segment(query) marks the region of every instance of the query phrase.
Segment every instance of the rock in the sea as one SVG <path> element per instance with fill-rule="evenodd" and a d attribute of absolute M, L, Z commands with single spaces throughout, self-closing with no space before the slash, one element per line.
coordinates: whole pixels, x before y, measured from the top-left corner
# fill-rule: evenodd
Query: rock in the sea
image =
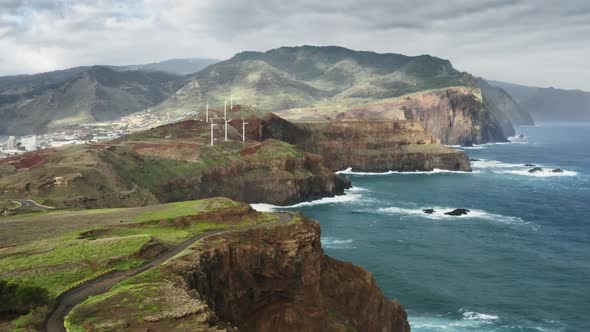
<path fill-rule="evenodd" d="M 482 160 L 479 159 L 473 158 L 468 160 L 471 162 L 477 162 Z"/>
<path fill-rule="evenodd" d="M 525 135 L 521 134 L 520 133 L 519 138 L 523 139 L 525 137 L 523 136 Z"/>
<path fill-rule="evenodd" d="M 455 216 L 459 216 L 466 215 L 470 212 L 470 210 L 461 208 L 448 212 L 446 212 L 445 215 Z"/>
<path fill-rule="evenodd" d="M 423 209 L 423 212 L 427 214 L 434 214 L 432 213 L 437 212 L 433 209 Z"/>
<path fill-rule="evenodd" d="M 554 169 L 551 171 L 554 173 L 563 173 L 564 171 L 562 169 L 558 168 Z"/>
<path fill-rule="evenodd" d="M 526 164 L 524 164 L 524 166 L 529 167 L 534 167 L 537 165 L 528 163 Z"/>
<path fill-rule="evenodd" d="M 541 172 L 544 170 L 540 167 L 535 167 L 531 169 L 527 172 L 532 173 Z"/>

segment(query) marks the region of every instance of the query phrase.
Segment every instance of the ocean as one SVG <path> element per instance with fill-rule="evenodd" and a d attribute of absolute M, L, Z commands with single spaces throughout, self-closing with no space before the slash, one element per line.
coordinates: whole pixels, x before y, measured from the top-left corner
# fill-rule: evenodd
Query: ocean
<path fill-rule="evenodd" d="M 526 136 L 505 144 L 488 144 L 464 149 L 470 157 L 479 160 L 472 163 L 474 173 L 442 172 L 403 174 L 389 172 L 381 174 L 348 173 L 354 186 L 346 195 L 297 205 L 290 207 L 320 221 L 322 228 L 322 243 L 327 255 L 363 266 L 371 271 L 386 295 L 401 302 L 407 310 L 412 331 L 590 331 L 590 139 L 590 124 L 541 124 L 534 127 L 521 127 L 516 130 Z M 471 211 L 467 216 L 454 217 L 443 214 L 456 208 L 465 208 Z M 543 168 L 543 172 L 529 173 L 525 163 L 531 163 Z M 435 209 L 435 213 L 428 215 L 421 211 L 427 208 Z M 554 173 L 550 170 L 559 167 L 563 173 Z M 273 208 L 266 205 L 257 205 L 259 209 Z"/>

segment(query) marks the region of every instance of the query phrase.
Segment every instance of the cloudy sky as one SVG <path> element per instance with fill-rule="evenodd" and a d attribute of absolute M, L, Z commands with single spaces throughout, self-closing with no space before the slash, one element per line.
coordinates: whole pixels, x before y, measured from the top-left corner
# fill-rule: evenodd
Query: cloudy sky
<path fill-rule="evenodd" d="M 311 45 L 337 45 L 360 50 L 401 53 L 409 55 L 428 54 L 451 60 L 456 68 L 487 78 L 532 85 L 590 90 L 590 1 L 586 0 L 407 0 L 290 0 L 135 0 L 125 1 L 103 0 L 0 0 L 0 75 L 31 73 L 91 64 L 136 64 L 185 57 L 227 58 L 242 50 L 266 50 L 282 46 Z"/>

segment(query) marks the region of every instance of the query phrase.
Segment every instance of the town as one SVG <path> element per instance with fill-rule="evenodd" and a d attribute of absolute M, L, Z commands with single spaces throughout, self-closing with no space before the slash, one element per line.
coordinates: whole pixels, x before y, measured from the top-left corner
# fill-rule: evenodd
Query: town
<path fill-rule="evenodd" d="M 123 117 L 118 120 L 83 124 L 61 128 L 50 132 L 36 135 L 14 136 L 9 136 L 5 142 L 0 141 L 0 159 L 6 158 L 27 152 L 41 149 L 54 148 L 72 144 L 90 144 L 99 142 L 112 140 L 128 134 L 144 130 L 160 125 L 178 121 L 198 114 L 194 110 L 181 115 L 153 112 L 149 109 Z"/>

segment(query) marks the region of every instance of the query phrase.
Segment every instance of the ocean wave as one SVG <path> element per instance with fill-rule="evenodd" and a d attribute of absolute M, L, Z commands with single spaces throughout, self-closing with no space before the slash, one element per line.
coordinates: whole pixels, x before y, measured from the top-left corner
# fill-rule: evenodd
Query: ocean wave
<path fill-rule="evenodd" d="M 540 327 L 538 323 L 524 322 L 508 322 L 502 321 L 500 317 L 495 315 L 461 310 L 458 318 L 453 315 L 414 315 L 410 314 L 409 321 L 413 332 L 436 332 L 445 331 L 460 332 L 485 331 L 489 332 L 504 331 L 520 331 L 522 330 L 544 332 L 549 331 L 556 332 L 565 330 L 564 324 L 559 323 L 547 322 Z"/>
<path fill-rule="evenodd" d="M 369 191 L 368 189 L 360 187 L 352 187 L 350 188 L 345 190 L 346 193 L 361 192 L 365 192 Z"/>
<path fill-rule="evenodd" d="M 543 169 L 542 171 L 534 172 L 530 173 L 528 168 L 523 170 L 514 170 L 498 171 L 495 173 L 504 174 L 508 174 L 525 176 L 538 177 L 566 177 L 577 176 L 578 172 L 565 170 L 562 172 L 554 172 L 550 169 Z"/>
<path fill-rule="evenodd" d="M 378 213 L 388 214 L 393 215 L 420 216 L 425 218 L 438 220 L 441 219 L 480 219 L 494 221 L 511 224 L 516 223 L 523 223 L 524 221 L 522 218 L 491 213 L 481 210 L 473 209 L 469 209 L 470 211 L 467 215 L 459 216 L 454 216 L 446 215 L 445 213 L 453 210 L 456 208 L 442 207 L 434 207 L 430 207 L 414 208 L 392 207 L 381 208 L 377 209 Z M 435 213 L 428 214 L 423 211 L 425 209 L 434 209 Z"/>
<path fill-rule="evenodd" d="M 336 174 L 353 175 L 371 175 L 373 176 L 399 174 L 397 175 L 422 175 L 445 174 L 471 174 L 475 172 L 455 171 L 445 170 L 439 169 L 435 169 L 431 171 L 416 171 L 402 172 L 398 171 L 376 172 L 360 172 L 352 171 L 352 168 L 347 168 L 347 169 L 336 172 Z"/>
<path fill-rule="evenodd" d="M 478 321 L 489 322 L 494 321 L 499 319 L 499 317 L 495 315 L 480 313 L 471 311 L 467 311 L 461 307 L 460 312 L 462 313 L 463 319 L 468 320 L 474 320 Z"/>
<path fill-rule="evenodd" d="M 486 169 L 498 174 L 507 174 L 537 177 L 553 177 L 576 176 L 579 174 L 574 171 L 564 170 L 561 172 L 553 172 L 551 171 L 557 167 L 551 167 L 543 165 L 533 164 L 536 166 L 526 166 L 524 164 L 507 163 L 499 161 L 482 159 L 482 160 L 473 161 L 471 166 L 475 169 Z M 541 167 L 543 171 L 533 172 L 528 171 L 535 167 Z"/>
<path fill-rule="evenodd" d="M 356 248 L 352 245 L 354 240 L 350 239 L 346 239 L 344 240 L 331 237 L 322 237 L 321 240 L 322 245 L 324 248 L 333 249 L 351 249 Z"/>
<path fill-rule="evenodd" d="M 285 206 L 281 206 L 263 203 L 258 203 L 250 204 L 256 211 L 263 212 L 274 212 L 278 210 L 285 209 L 291 209 L 303 207 L 313 206 L 323 204 L 334 204 L 339 203 L 356 201 L 360 199 L 361 195 L 357 194 L 349 193 L 347 194 L 338 196 L 330 197 L 326 197 L 316 200 L 298 203 L 293 205 Z"/>
<path fill-rule="evenodd" d="M 507 163 L 499 161 L 493 160 L 488 160 L 482 159 L 480 160 L 472 161 L 471 164 L 473 168 L 508 168 L 527 167 L 523 164 Z"/>

